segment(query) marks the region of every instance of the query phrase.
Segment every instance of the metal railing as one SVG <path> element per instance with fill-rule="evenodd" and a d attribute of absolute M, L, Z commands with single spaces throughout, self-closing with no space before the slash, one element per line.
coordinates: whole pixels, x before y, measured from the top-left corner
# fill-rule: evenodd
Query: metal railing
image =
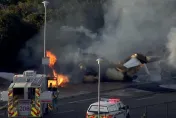
<path fill-rule="evenodd" d="M 176 101 L 172 101 L 170 102 L 163 102 L 161 103 L 148 105 L 136 107 L 130 108 L 131 118 L 176 118 Z"/>

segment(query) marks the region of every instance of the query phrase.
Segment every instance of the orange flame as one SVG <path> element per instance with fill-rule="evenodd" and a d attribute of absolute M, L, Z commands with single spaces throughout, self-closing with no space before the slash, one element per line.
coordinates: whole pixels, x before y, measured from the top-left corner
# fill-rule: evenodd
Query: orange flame
<path fill-rule="evenodd" d="M 57 60 L 56 56 L 52 53 L 50 51 L 46 51 L 46 55 L 49 59 L 49 67 L 52 68 L 53 68 L 53 67 L 55 64 Z"/>
<path fill-rule="evenodd" d="M 49 51 L 46 51 L 46 55 L 49 59 L 49 67 L 53 70 L 53 74 L 55 78 L 56 76 L 56 81 L 54 80 L 49 80 L 48 83 L 49 85 L 51 82 L 54 87 L 62 86 L 62 84 L 64 84 L 68 82 L 69 82 L 69 80 L 67 76 L 60 74 L 58 74 L 54 68 L 55 62 L 56 64 L 57 59 L 55 55 Z"/>

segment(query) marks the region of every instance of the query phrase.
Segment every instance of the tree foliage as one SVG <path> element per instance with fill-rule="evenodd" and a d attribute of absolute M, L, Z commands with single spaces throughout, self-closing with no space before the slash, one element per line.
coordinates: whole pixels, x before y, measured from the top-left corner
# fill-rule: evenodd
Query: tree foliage
<path fill-rule="evenodd" d="M 13 72 L 17 71 L 20 67 L 20 62 L 18 62 L 17 57 L 18 54 L 21 48 L 24 47 L 26 41 L 27 41 L 32 38 L 35 34 L 37 34 L 43 25 L 44 21 L 44 7 L 42 3 L 43 0 L 0 0 L 0 51 L 1 55 L 0 62 L 0 71 L 9 71 Z M 47 20 L 53 21 L 57 20 L 60 24 L 67 25 L 74 25 L 74 26 L 78 25 L 82 25 L 82 24 L 93 31 L 102 25 L 104 23 L 95 19 L 102 19 L 102 16 L 100 11 L 103 11 L 97 6 L 100 6 L 98 1 L 105 1 L 103 0 L 51 0 L 52 4 L 48 7 L 47 12 Z M 92 1 L 97 2 L 96 4 L 92 2 L 86 2 L 88 1 Z M 90 22 L 97 22 L 93 24 L 91 24 L 87 23 Z M 94 8 L 99 9 L 99 11 L 95 11 Z M 100 16 L 96 15 L 100 13 Z M 94 16 L 92 15 L 95 14 Z"/>
<path fill-rule="evenodd" d="M 0 51 L 1 55 L 0 62 L 0 71 L 16 71 L 18 67 L 20 67 L 19 63 L 17 60 L 17 56 L 19 52 L 20 49 L 24 46 L 25 42 L 31 38 L 36 34 L 37 34 L 43 24 L 43 14 L 41 10 L 40 11 L 41 7 L 42 6 L 38 7 L 38 3 L 40 0 L 14 0 L 5 0 L 0 3 L 7 6 L 0 9 Z"/>

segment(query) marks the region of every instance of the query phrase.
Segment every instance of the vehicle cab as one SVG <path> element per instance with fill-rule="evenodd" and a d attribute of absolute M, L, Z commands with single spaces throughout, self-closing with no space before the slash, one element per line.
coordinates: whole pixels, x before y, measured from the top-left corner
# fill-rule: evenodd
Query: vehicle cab
<path fill-rule="evenodd" d="M 110 99 L 102 98 L 100 101 L 100 118 L 130 118 L 129 109 L 130 108 L 126 105 L 124 105 L 120 99 Z M 99 102 L 94 102 L 96 103 L 92 103 L 87 110 L 86 117 L 87 118 L 98 118 L 98 116 Z"/>

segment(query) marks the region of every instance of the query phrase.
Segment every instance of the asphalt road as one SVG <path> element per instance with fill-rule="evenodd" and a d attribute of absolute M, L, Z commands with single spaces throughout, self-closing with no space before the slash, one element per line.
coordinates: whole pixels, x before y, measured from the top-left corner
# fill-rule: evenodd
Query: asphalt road
<path fill-rule="evenodd" d="M 149 84 L 151 85 L 135 86 L 131 86 L 130 88 L 121 90 L 114 91 L 110 92 L 102 93 L 102 97 L 114 97 L 118 96 L 124 103 L 130 106 L 130 108 L 131 118 L 141 118 L 141 117 L 145 111 L 146 105 L 148 105 L 147 109 L 147 118 L 175 118 L 176 114 L 176 96 L 176 92 L 173 92 L 173 90 L 166 89 L 160 88 L 155 84 Z M 89 105 L 92 103 L 97 101 L 97 94 L 93 93 L 95 94 L 90 94 L 83 96 L 79 96 L 72 98 L 62 99 L 58 101 L 58 106 L 59 108 L 57 112 L 51 113 L 45 116 L 44 118 L 85 118 L 86 111 Z M 4 111 L 0 111 L 0 116 L 1 118 L 5 118 L 4 115 Z M 163 104 L 163 102 L 172 102 L 168 104 L 169 105 Z M 155 104 L 159 104 L 160 105 L 150 106 L 149 105 L 153 105 Z M 167 115 L 167 106 L 168 108 L 168 117 L 166 117 Z M 145 90 L 146 91 L 141 91 L 141 90 Z M 175 102 L 173 102 L 171 101 L 175 101 Z"/>
<path fill-rule="evenodd" d="M 130 89 L 126 90 L 132 95 L 128 95 L 127 92 L 124 92 L 124 95 L 119 96 L 119 97 L 125 104 L 129 105 L 131 109 L 130 108 L 131 118 L 141 118 L 141 117 L 145 111 L 145 105 L 149 105 L 160 104 L 158 105 L 152 106 L 148 106 L 147 111 L 147 118 L 175 118 L 176 114 L 176 97 L 176 93 L 171 91 L 167 89 L 157 88 L 158 87 L 154 86 L 152 87 L 156 87 L 152 89 L 155 91 L 151 92 L 151 91 L 147 93 L 149 94 L 143 94 L 147 92 L 142 91 L 138 92 Z M 61 100 L 59 102 L 59 107 L 58 112 L 56 112 L 52 114 L 46 116 L 46 118 L 50 117 L 55 118 L 59 118 L 57 117 L 64 118 L 85 118 L 86 111 L 89 105 L 97 100 L 97 94 L 89 94 L 89 95 L 72 98 Z M 110 94 L 104 93 L 103 92 L 102 97 L 109 97 L 113 96 Z M 167 102 L 172 102 L 170 101 L 175 101 L 175 102 L 169 103 L 168 105 L 164 104 L 162 104 L 160 103 Z M 167 113 L 167 106 L 168 108 L 168 117 L 166 117 Z M 123 93 L 122 89 L 121 91 L 120 89 L 120 93 Z M 146 89 L 146 87 L 144 87 L 142 88 Z M 162 92 L 160 92 L 161 90 L 162 89 Z M 134 88 L 139 88 L 137 87 L 136 87 Z M 137 92 L 138 94 L 135 93 Z"/>

